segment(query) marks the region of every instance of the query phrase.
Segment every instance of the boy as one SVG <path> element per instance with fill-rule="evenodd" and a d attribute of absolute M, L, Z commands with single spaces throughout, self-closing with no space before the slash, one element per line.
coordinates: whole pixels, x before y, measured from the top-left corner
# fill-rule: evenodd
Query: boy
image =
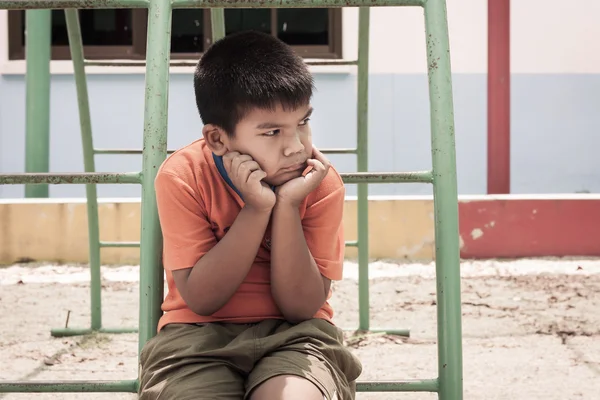
<path fill-rule="evenodd" d="M 361 372 L 361 364 L 343 344 L 343 333 L 331 321 L 333 313 L 329 303 L 331 280 L 342 279 L 344 244 L 342 218 L 345 190 L 342 180 L 323 155 L 312 146 L 309 122 L 313 80 L 303 60 L 281 41 L 269 35 L 253 32 L 232 34 L 215 43 L 199 61 L 194 78 L 195 95 L 200 116 L 203 121 L 203 138 L 172 154 L 160 168 L 155 183 L 159 215 L 164 238 L 163 259 L 168 287 L 157 335 L 146 344 L 141 353 L 140 399 L 227 399 L 274 400 L 353 399 L 355 381 Z"/>

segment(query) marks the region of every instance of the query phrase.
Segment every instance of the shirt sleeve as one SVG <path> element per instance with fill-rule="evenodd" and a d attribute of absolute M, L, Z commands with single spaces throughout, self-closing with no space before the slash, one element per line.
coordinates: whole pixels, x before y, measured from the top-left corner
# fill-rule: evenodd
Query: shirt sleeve
<path fill-rule="evenodd" d="M 161 171 L 157 175 L 155 182 L 155 187 L 158 211 L 163 239 L 163 262 L 165 270 L 175 270 L 193 267 L 201 257 L 209 251 L 217 242 L 207 217 L 206 207 L 201 197 L 193 187 L 176 175 L 168 172 Z"/>
<path fill-rule="evenodd" d="M 343 215 L 345 196 L 345 188 L 340 176 L 331 168 L 327 176 L 313 194 L 312 201 L 308 204 L 302 221 L 305 238 L 310 251 L 322 275 L 332 280 L 341 280 L 343 275 L 343 266 L 345 251 L 345 245 L 343 221 Z"/>

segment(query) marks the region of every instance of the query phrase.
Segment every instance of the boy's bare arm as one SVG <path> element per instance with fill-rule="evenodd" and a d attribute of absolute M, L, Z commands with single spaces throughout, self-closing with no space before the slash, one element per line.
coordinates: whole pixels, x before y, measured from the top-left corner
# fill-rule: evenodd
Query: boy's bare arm
<path fill-rule="evenodd" d="M 330 289 L 331 281 L 320 273 L 319 269 L 307 246 L 297 205 L 282 202 L 278 202 L 273 211 L 272 230 L 271 265 L 271 282 L 274 299 L 287 320 L 294 323 L 312 318 L 325 302 Z"/>
<path fill-rule="evenodd" d="M 232 152 L 223 156 L 223 164 L 232 182 L 242 194 L 245 205 L 224 237 L 191 268 L 173 271 L 173 278 L 182 297 L 190 309 L 200 315 L 208 316 L 213 314 L 225 305 L 243 281 L 254 261 L 265 232 L 275 201 L 275 194 L 262 180 L 267 175 L 250 156 Z"/>
<path fill-rule="evenodd" d="M 254 261 L 269 221 L 270 211 L 257 210 L 250 207 L 244 207 L 241 211 L 229 230 L 222 240 L 199 260 L 193 268 L 173 271 L 174 280 L 182 297 L 190 309 L 199 315 L 208 316 L 213 314 L 225 305 L 243 281 Z"/>
<path fill-rule="evenodd" d="M 330 163 L 324 155 L 317 149 L 313 147 L 313 158 L 306 161 L 313 169 L 303 177 L 296 178 L 284 184 L 277 189 L 277 201 L 273 211 L 272 226 L 271 271 L 271 281 L 273 297 L 287 320 L 291 322 L 297 322 L 312 318 L 326 300 L 330 289 L 331 281 L 322 275 L 307 245 L 299 212 L 299 204 L 310 192 L 314 190 L 327 175 L 330 168 Z"/>

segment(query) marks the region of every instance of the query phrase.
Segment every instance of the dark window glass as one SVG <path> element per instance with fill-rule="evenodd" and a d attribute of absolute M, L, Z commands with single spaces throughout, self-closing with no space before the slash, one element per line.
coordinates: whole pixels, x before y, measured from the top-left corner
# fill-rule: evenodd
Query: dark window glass
<path fill-rule="evenodd" d="M 329 37 L 329 10 L 322 8 L 317 9 L 277 9 L 277 36 L 283 41 L 290 45 L 328 45 Z"/>
<path fill-rule="evenodd" d="M 132 10 L 128 9 L 100 9 L 96 10 L 79 10 L 79 16 L 83 45 L 104 46 L 127 46 L 132 44 Z M 52 44 L 56 46 L 69 46 L 68 36 L 64 10 L 52 10 Z M 22 11 L 23 31 L 22 42 L 23 46 L 25 42 L 25 11 Z"/>
<path fill-rule="evenodd" d="M 172 17 L 172 26 L 171 49 L 172 53 L 199 53 L 203 51 L 204 31 L 204 9 L 174 9 Z"/>

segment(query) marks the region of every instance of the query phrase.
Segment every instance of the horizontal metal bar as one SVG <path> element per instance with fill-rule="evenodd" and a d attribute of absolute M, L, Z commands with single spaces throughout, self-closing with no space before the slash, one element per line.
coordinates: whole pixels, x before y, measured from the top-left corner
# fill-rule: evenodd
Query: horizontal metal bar
<path fill-rule="evenodd" d="M 111 155 L 115 154 L 120 155 L 127 155 L 142 154 L 142 149 L 95 149 L 94 152 L 95 154 L 104 155 Z M 321 149 L 321 152 L 325 154 L 355 154 L 358 150 L 354 148 L 332 148 L 330 149 Z M 169 149 L 166 153 L 171 154 L 177 150 L 175 149 Z"/>
<path fill-rule="evenodd" d="M 233 8 L 326 8 L 355 7 L 400 6 L 423 6 L 425 0 L 326 0 L 263 0 L 259 1 L 253 0 L 172 0 L 173 8 L 206 8 L 210 7 Z"/>
<path fill-rule="evenodd" d="M 130 248 L 136 247 L 140 247 L 140 242 L 109 242 L 101 241 L 100 243 L 100 247 L 105 248 L 127 248 L 132 247 Z"/>
<path fill-rule="evenodd" d="M 118 334 L 138 333 L 138 328 L 131 328 L 101 328 L 97 330 L 94 330 L 90 328 L 59 328 L 51 329 L 51 336 L 56 337 L 61 337 L 82 336 L 91 334 L 95 333 Z"/>
<path fill-rule="evenodd" d="M 373 381 L 357 382 L 357 391 L 360 392 L 439 392 L 439 384 L 437 379 L 426 379 L 424 380 L 410 380 L 388 381 L 383 381 L 379 382 Z"/>
<path fill-rule="evenodd" d="M 149 4 L 149 0 L 0 0 L 0 9 L 16 10 L 25 9 L 65 9 L 69 8 L 84 9 L 90 9 L 94 8 L 99 9 L 128 8 L 148 8 Z"/>
<path fill-rule="evenodd" d="M 358 245 L 358 241 L 346 241 L 345 244 L 346 247 L 357 247 Z"/>
<path fill-rule="evenodd" d="M 214 7 L 223 8 L 330 8 L 353 7 L 414 6 L 423 7 L 425 0 L 321 0 L 263 0 L 259 1 L 253 0 L 173 0 L 172 4 L 173 8 L 210 8 Z M 150 0 L 29 0 L 0 0 L 0 9 L 14 10 L 37 9 L 65 9 L 69 8 L 86 9 L 144 8 L 148 8 Z"/>
<path fill-rule="evenodd" d="M 410 329 L 402 329 L 392 328 L 388 329 L 384 328 L 369 328 L 366 332 L 367 334 L 372 333 L 381 333 L 386 334 L 391 336 L 395 336 L 410 337 Z M 354 328 L 344 327 L 343 330 L 347 332 L 359 332 L 362 331 L 358 328 Z"/>
<path fill-rule="evenodd" d="M 95 149 L 94 152 L 95 154 L 104 155 L 111 155 L 115 154 L 120 155 L 127 155 L 142 154 L 143 151 L 140 149 Z M 171 150 L 167 150 L 167 154 L 171 154 L 177 150 L 174 149 L 169 149 Z"/>
<path fill-rule="evenodd" d="M 0 184 L 137 184 L 141 183 L 141 173 L 138 172 L 134 173 L 31 173 L 9 174 L 0 174 Z"/>
<path fill-rule="evenodd" d="M 29 393 L 66 392 L 120 392 L 137 393 L 138 380 L 113 381 L 86 381 L 82 380 L 80 381 L 0 381 L 0 393 L 21 393 L 25 392 Z"/>
<path fill-rule="evenodd" d="M 84 66 L 107 67 L 145 67 L 146 63 L 144 60 L 88 60 L 84 61 Z M 339 60 L 335 59 L 333 60 L 306 60 L 306 64 L 310 66 L 348 66 L 357 65 L 357 60 Z M 170 67 L 196 67 L 197 60 L 170 60 Z"/>
<path fill-rule="evenodd" d="M 358 149 L 354 148 L 330 148 L 328 149 L 320 149 L 321 152 L 325 154 L 356 154 Z"/>
<path fill-rule="evenodd" d="M 414 172 L 384 173 L 369 172 L 361 173 L 340 173 L 340 174 L 345 184 L 370 183 L 433 183 L 433 176 L 431 171 L 416 171 Z"/>

